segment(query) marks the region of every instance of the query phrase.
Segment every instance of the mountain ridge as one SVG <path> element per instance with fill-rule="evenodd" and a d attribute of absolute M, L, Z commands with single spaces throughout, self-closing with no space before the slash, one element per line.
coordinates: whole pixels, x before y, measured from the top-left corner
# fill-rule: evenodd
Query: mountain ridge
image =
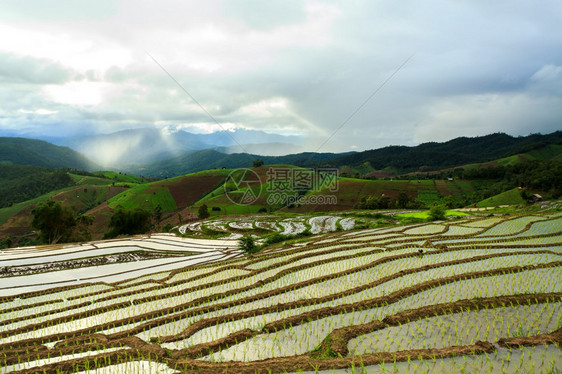
<path fill-rule="evenodd" d="M 71 168 L 85 170 L 89 171 L 98 169 L 100 167 L 82 154 L 68 147 L 58 146 L 42 140 L 14 137 L 0 137 L 0 163 L 16 164 L 36 166 L 48 168 Z"/>
<path fill-rule="evenodd" d="M 235 153 L 226 155 L 216 150 L 204 150 L 189 153 L 142 166 L 142 173 L 147 176 L 174 176 L 214 168 L 236 168 L 252 166 L 253 160 L 260 159 L 266 164 L 290 164 L 303 167 L 317 167 L 346 168 L 360 171 L 359 174 L 366 175 L 377 170 L 393 169 L 392 175 L 399 175 L 417 171 L 421 172 L 476 163 L 482 163 L 544 147 L 550 144 L 562 144 L 562 130 L 548 134 L 533 134 L 523 137 L 514 137 L 504 133 L 491 134 L 479 137 L 460 137 L 444 142 L 433 142 L 423 143 L 417 146 L 390 146 L 361 152 L 325 153 L 304 152 L 280 156 L 266 156 L 244 153 Z M 126 169 L 131 173 L 138 173 L 140 170 Z"/>
<path fill-rule="evenodd" d="M 223 148 L 226 153 L 234 153 L 237 147 L 244 151 L 247 147 L 250 151 L 254 149 L 281 149 L 299 142 L 299 137 L 270 134 L 262 131 L 241 129 L 204 134 L 193 133 L 182 130 L 173 130 L 166 128 L 142 128 L 123 130 L 109 134 L 91 135 L 60 140 L 55 144 L 69 147 L 84 154 L 102 166 L 112 168 L 118 168 L 124 165 L 135 165 L 146 164 L 168 158 L 172 158 L 190 152 L 206 149 Z M 261 148 L 256 146 L 264 144 Z M 265 144 L 270 144 L 269 148 Z"/>
<path fill-rule="evenodd" d="M 391 146 L 359 152 L 329 153 L 304 152 L 278 156 L 267 156 L 251 153 L 224 153 L 234 149 L 227 147 L 213 147 L 185 152 L 179 152 L 172 157 L 166 157 L 169 153 L 159 154 L 158 160 L 150 162 L 143 162 L 141 157 L 136 164 L 123 164 L 109 169 L 151 177 L 166 178 L 209 169 L 251 167 L 254 160 L 261 159 L 266 164 L 290 164 L 303 167 L 329 167 L 349 170 L 352 175 L 367 176 L 377 171 L 388 171 L 388 176 L 419 172 L 423 172 L 486 162 L 544 148 L 549 145 L 562 145 L 562 130 L 548 134 L 533 134 L 522 137 L 514 137 L 504 133 L 498 133 L 477 137 L 460 137 L 444 142 L 429 142 L 414 146 Z M 88 170 L 100 170 L 105 167 L 97 165 L 81 154 L 67 147 L 57 146 L 44 141 L 21 138 L 0 138 L 0 162 L 16 163 L 53 168 L 65 167 Z M 125 152 L 128 148 L 115 139 L 112 147 Z M 147 150 L 151 149 L 149 136 L 141 148 Z M 151 150 L 153 157 L 161 148 L 157 147 Z M 103 153 L 110 152 L 98 147 L 98 152 Z M 147 131 L 149 135 L 155 132 Z M 184 147 L 190 147 L 188 142 Z M 222 134 L 223 138 L 229 134 Z M 124 132 L 124 136 L 130 133 Z"/>

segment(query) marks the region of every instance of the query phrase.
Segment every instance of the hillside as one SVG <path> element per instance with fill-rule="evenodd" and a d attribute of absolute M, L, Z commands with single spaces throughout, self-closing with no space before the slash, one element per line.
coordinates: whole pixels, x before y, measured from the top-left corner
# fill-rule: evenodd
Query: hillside
<path fill-rule="evenodd" d="M 50 169 L 26 165 L 2 165 L 0 168 L 0 208 L 8 207 L 13 204 L 32 199 L 54 190 L 70 186 L 74 184 L 72 179 L 65 170 Z"/>
<path fill-rule="evenodd" d="M 141 132 L 137 131 L 133 134 L 141 138 L 137 143 L 126 131 L 115 134 L 84 139 L 76 143 L 89 152 L 98 152 L 101 160 L 124 156 L 130 161 L 116 164 L 114 168 L 131 174 L 162 178 L 167 178 L 210 169 L 251 167 L 254 160 L 262 159 L 266 165 L 275 164 L 288 164 L 304 167 L 337 167 L 345 176 L 390 177 L 415 172 L 427 172 L 450 168 L 474 165 L 481 166 L 495 165 L 497 159 L 502 164 L 531 160 L 560 160 L 562 156 L 562 132 L 558 131 L 547 135 L 535 134 L 524 137 L 514 137 L 501 133 L 471 138 L 462 137 L 441 143 L 425 143 L 414 147 L 394 146 L 360 152 L 332 153 L 305 152 L 280 156 L 265 156 L 247 153 L 232 153 L 232 147 L 219 147 L 215 149 L 195 149 L 206 145 L 203 140 L 227 143 L 226 139 L 216 136 L 210 138 L 180 133 L 167 135 L 166 140 L 160 131 L 145 129 Z M 97 170 L 102 169 L 84 156 L 65 147 L 59 147 L 43 141 L 19 138 L 0 138 L 0 163 L 15 163 L 55 168 L 66 167 L 87 170 Z M 252 133 L 244 133 L 248 142 L 258 136 Z M 130 163 L 131 157 L 136 162 Z M 160 160 L 148 162 L 153 159 Z"/>
<path fill-rule="evenodd" d="M 215 189 L 223 184 L 227 176 L 232 171 L 229 169 L 218 169 L 189 174 L 169 179 L 137 185 L 107 201 L 110 208 L 115 209 L 121 207 L 128 209 L 140 208 L 152 211 L 159 204 L 164 212 L 180 210 L 185 209 Z"/>
<path fill-rule="evenodd" d="M 93 239 L 100 239 L 107 230 L 110 219 L 114 211 L 120 207 L 127 210 L 139 208 L 154 212 L 158 205 L 162 212 L 162 221 L 171 221 L 177 224 L 179 217 L 188 218 L 191 214 L 189 207 L 222 184 L 231 170 L 219 169 L 190 174 L 174 178 L 151 182 L 135 176 L 110 172 L 105 172 L 77 174 L 63 172 L 72 182 L 68 185 L 54 189 L 32 199 L 16 203 L 9 207 L 0 208 L 0 240 L 12 237 L 19 237 L 34 232 L 30 225 L 32 218 L 31 211 L 38 203 L 51 199 L 73 208 L 78 213 L 93 217 L 94 221 L 90 229 Z"/>
<path fill-rule="evenodd" d="M 152 164 L 152 169 L 137 170 L 138 174 L 150 176 L 150 170 L 163 176 L 162 180 L 151 181 L 147 178 L 110 171 L 71 173 L 32 166 L 5 165 L 0 170 L 1 185 L 0 230 L 0 240 L 25 236 L 33 238 L 33 230 L 30 226 L 32 209 L 38 202 L 54 199 L 74 208 L 75 212 L 95 217 L 91 232 L 94 239 L 103 237 L 112 215 L 119 207 L 126 210 L 141 208 L 158 215 L 161 219 L 158 225 L 176 225 L 186 219 L 194 218 L 201 206 L 206 204 L 212 216 L 266 212 L 304 213 L 348 210 L 357 208 L 366 209 L 417 209 L 440 203 L 456 208 L 476 205 L 503 205 L 506 200 L 520 205 L 523 201 L 512 194 L 500 195 L 516 187 L 526 187 L 529 192 L 541 194 L 545 199 L 558 198 L 562 193 L 562 145 L 547 142 L 556 140 L 559 132 L 548 136 L 534 135 L 526 138 L 527 145 L 519 148 L 521 153 L 479 163 L 456 165 L 461 167 L 442 170 L 433 175 L 429 173 L 413 173 L 401 179 L 391 178 L 375 180 L 343 177 L 341 170 L 354 170 L 350 167 L 340 167 L 340 175 L 336 188 L 323 185 L 293 187 L 280 191 L 271 187 L 280 185 L 277 177 L 269 180 L 271 167 L 302 175 L 310 174 L 310 169 L 298 165 L 317 165 L 330 166 L 333 161 L 356 157 L 362 154 L 303 153 L 278 157 L 267 157 L 245 154 L 226 154 L 211 150 L 204 150 Z M 459 140 L 412 147 L 419 150 L 425 147 L 446 149 L 453 144 L 464 153 L 476 149 L 475 139 Z M 494 153 L 493 146 L 500 138 L 506 144 L 515 139 L 503 134 L 494 134 L 479 143 L 484 156 Z M 259 179 L 259 184 L 250 183 L 253 173 L 235 170 L 239 168 L 249 168 L 256 159 L 264 160 L 265 165 L 252 169 Z M 329 173 L 315 169 L 309 177 L 322 181 Z M 171 178 L 168 177 L 185 169 L 206 170 Z M 374 168 L 366 161 L 354 169 L 367 173 Z M 235 178 L 244 177 L 235 183 L 229 175 L 232 171 Z"/>
<path fill-rule="evenodd" d="M 335 158 L 329 161 L 330 165 L 340 167 L 345 166 L 365 172 L 389 169 L 396 175 L 410 172 L 435 170 L 476 163 L 482 163 L 519 154 L 528 154 L 530 159 L 542 159 L 541 157 L 557 158 L 562 154 L 562 130 L 547 135 L 535 134 L 524 137 L 514 137 L 501 133 L 472 138 L 462 137 L 453 139 L 443 143 L 434 142 L 421 144 L 415 147 L 399 146 L 393 146 L 361 152 Z"/>
<path fill-rule="evenodd" d="M 70 168 L 84 170 L 95 170 L 100 168 L 98 166 L 83 155 L 67 147 L 57 146 L 47 142 L 39 140 L 22 138 L 0 137 L 0 164 L 17 164 L 37 166 L 48 168 Z"/>
<path fill-rule="evenodd" d="M 323 172 L 315 172 L 310 176 L 316 180 L 325 180 L 324 185 L 315 185 L 311 188 L 295 188 L 292 178 L 300 172 L 310 170 L 292 165 L 282 164 L 278 165 L 268 165 L 252 169 L 252 172 L 233 174 L 234 179 L 238 179 L 238 187 L 231 184 L 220 186 L 202 199 L 195 203 L 192 211 L 196 212 L 203 203 L 209 207 L 211 215 L 245 214 L 261 212 L 273 212 L 278 211 L 300 213 L 338 211 L 354 209 L 365 198 L 371 196 L 387 198 L 384 208 L 395 208 L 400 195 L 405 193 L 407 200 L 401 208 L 429 206 L 434 203 L 446 202 L 452 206 L 459 207 L 478 201 L 489 196 L 485 193 L 496 181 L 486 179 L 470 180 L 371 180 L 340 177 L 332 183 L 323 177 Z M 280 179 L 269 169 L 287 171 L 287 179 L 282 173 Z M 249 202 L 244 203 L 243 199 L 250 197 Z M 241 204 L 233 204 L 234 201 Z"/>
<path fill-rule="evenodd" d="M 132 174 L 160 177 L 169 177 L 214 168 L 233 168 L 250 167 L 254 159 L 262 159 L 266 165 L 273 164 L 289 164 L 304 167 L 337 167 L 349 176 L 366 176 L 389 177 L 414 172 L 424 172 L 472 164 L 483 164 L 494 160 L 522 154 L 522 159 L 531 160 L 556 159 L 562 157 L 562 132 L 558 131 L 547 135 L 535 134 L 524 137 L 513 137 L 506 134 L 495 134 L 471 138 L 461 137 L 442 143 L 433 142 L 411 147 L 405 146 L 393 146 L 360 152 L 334 153 L 320 153 L 306 152 L 281 156 L 263 156 L 245 153 L 223 153 L 215 149 L 209 149 L 191 152 L 139 166 L 129 167 L 125 171 Z"/>
<path fill-rule="evenodd" d="M 319 153 L 307 152 L 282 156 L 266 156 L 244 153 L 232 153 L 226 154 L 213 149 L 207 149 L 188 153 L 172 158 L 155 162 L 141 166 L 125 169 L 126 172 L 134 174 L 161 178 L 170 177 L 211 169 L 216 169 L 227 168 L 227 169 L 252 167 L 253 161 L 259 159 L 263 160 L 265 164 L 289 164 L 303 166 L 312 166 L 318 164 L 324 163 L 342 154 L 326 153 Z"/>
<path fill-rule="evenodd" d="M 66 181 L 70 180 L 70 183 L 51 190 L 31 199 L 14 203 L 7 207 L 0 208 L 0 240 L 9 239 L 15 243 L 19 242 L 22 246 L 30 240 L 33 244 L 36 234 L 31 227 L 32 211 L 37 204 L 51 199 L 58 201 L 74 209 L 77 213 L 91 215 L 95 218 L 94 224 L 91 230 L 93 237 L 97 237 L 95 233 L 105 231 L 112 211 L 106 207 L 108 199 L 128 189 L 133 184 L 129 182 L 126 183 L 122 181 L 138 177 L 120 175 L 121 178 L 107 178 L 102 175 L 96 175 L 87 173 L 81 174 L 70 173 L 62 170 L 54 170 L 54 175 Z M 22 193 L 30 191 L 30 185 L 22 189 Z M 28 167 L 17 166 L 20 171 Z"/>
<path fill-rule="evenodd" d="M 296 145 L 299 141 L 299 137 L 269 134 L 262 131 L 238 129 L 231 132 L 218 132 L 207 134 L 198 134 L 167 128 L 141 128 L 124 130 L 113 133 L 81 137 L 77 137 L 59 141 L 60 145 L 65 145 L 84 154 L 104 167 L 119 169 L 129 168 L 179 156 L 199 150 L 221 147 L 225 153 L 233 153 L 240 144 L 244 151 L 253 150 L 266 150 L 267 154 L 279 154 L 287 149 L 291 144 Z M 199 170 L 189 169 L 183 170 L 178 174 L 183 174 Z"/>

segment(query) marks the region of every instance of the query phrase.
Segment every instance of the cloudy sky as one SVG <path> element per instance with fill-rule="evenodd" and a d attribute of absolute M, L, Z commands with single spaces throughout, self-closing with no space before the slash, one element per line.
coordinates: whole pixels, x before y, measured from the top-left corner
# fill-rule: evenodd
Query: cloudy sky
<path fill-rule="evenodd" d="M 518 135 L 562 129 L 562 3 L 558 1 L 476 0 L 378 1 L 280 0 L 76 1 L 8 0 L 0 2 L 0 134 L 36 137 L 107 133 L 138 127 L 154 127 L 205 132 L 237 128 L 259 129 L 272 133 L 304 136 L 311 151 L 341 151 L 371 149 L 393 144 L 413 145 L 428 141 L 443 141 L 459 136 L 473 136 L 499 132 Z M 166 69 L 213 118 L 206 114 L 150 56 Z"/>

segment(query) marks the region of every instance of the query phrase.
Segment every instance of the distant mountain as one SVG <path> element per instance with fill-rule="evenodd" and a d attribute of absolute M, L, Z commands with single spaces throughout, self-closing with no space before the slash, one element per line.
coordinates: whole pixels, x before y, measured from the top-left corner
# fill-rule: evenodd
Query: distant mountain
<path fill-rule="evenodd" d="M 57 146 L 47 142 L 40 140 L 11 137 L 0 137 L 0 163 L 28 165 L 50 168 L 72 168 L 84 170 L 95 170 L 100 167 L 83 155 L 67 147 Z"/>
<path fill-rule="evenodd" d="M 393 146 L 361 152 L 335 158 L 329 161 L 329 166 L 336 166 L 363 167 L 368 166 L 373 170 L 391 169 L 398 173 L 402 173 L 418 171 L 434 170 L 474 163 L 481 163 L 530 151 L 543 148 L 550 144 L 562 144 L 562 130 L 553 133 L 544 135 L 540 134 L 534 134 L 523 137 L 513 137 L 504 133 L 497 133 L 489 135 L 471 138 L 465 137 L 459 137 L 443 143 L 431 142 L 412 147 L 402 146 Z"/>
<path fill-rule="evenodd" d="M 108 134 L 80 137 L 63 140 L 58 144 L 67 146 L 86 155 L 99 164 L 108 167 L 123 169 L 130 168 L 134 165 L 144 164 L 168 158 L 176 157 L 191 151 L 221 147 L 226 153 L 263 151 L 268 150 L 276 155 L 276 150 L 289 149 L 282 145 L 296 144 L 300 139 L 295 136 L 285 136 L 253 130 L 245 130 L 225 131 L 206 134 L 196 134 L 183 131 L 172 131 L 168 129 L 144 128 L 142 129 L 130 129 Z M 261 144 L 281 144 L 276 147 L 268 147 Z"/>
<path fill-rule="evenodd" d="M 412 147 L 404 146 L 393 146 L 360 152 L 335 153 L 299 153 L 282 156 L 263 156 L 256 154 L 241 153 L 225 154 L 225 148 L 192 152 L 175 157 L 124 170 L 131 173 L 157 177 L 172 176 L 208 169 L 225 167 L 229 168 L 250 167 L 254 159 L 261 159 L 267 164 L 288 164 L 307 167 L 336 167 L 357 172 L 361 175 L 367 175 L 377 170 L 392 170 L 391 175 L 420 171 L 436 170 L 476 163 L 482 163 L 517 154 L 543 149 L 550 144 L 562 144 L 562 132 L 559 131 L 548 135 L 535 134 L 524 137 L 514 137 L 501 133 L 472 138 L 462 137 L 443 143 L 431 142 Z"/>
<path fill-rule="evenodd" d="M 236 145 L 225 147 L 215 147 L 214 149 L 220 152 L 229 154 L 236 153 L 248 153 L 267 156 L 280 156 L 299 153 L 305 151 L 304 147 L 297 144 L 283 143 L 275 143 L 248 144 L 240 145 Z"/>
<path fill-rule="evenodd" d="M 282 156 L 265 156 L 243 153 L 226 154 L 213 149 L 208 149 L 184 154 L 174 158 L 157 161 L 149 164 L 124 170 L 129 173 L 151 177 L 171 177 L 185 174 L 209 169 L 232 168 L 247 168 L 252 167 L 253 161 L 259 159 L 263 160 L 265 164 L 281 164 L 304 165 L 310 166 L 324 163 L 343 154 L 307 152 Z"/>

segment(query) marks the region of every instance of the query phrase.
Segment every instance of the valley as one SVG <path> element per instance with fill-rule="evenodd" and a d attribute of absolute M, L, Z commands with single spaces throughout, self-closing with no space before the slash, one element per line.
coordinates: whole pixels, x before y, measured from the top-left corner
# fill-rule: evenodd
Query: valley
<path fill-rule="evenodd" d="M 524 153 L 479 164 L 374 177 L 372 167 L 338 167 L 326 159 L 313 167 L 251 158 L 242 168 L 218 167 L 167 178 L 153 178 L 116 171 L 90 171 L 5 164 L 4 206 L 0 210 L 0 371 L 4 373 L 218 373 L 425 373 L 476 372 L 485 366 L 489 372 L 558 372 L 562 361 L 562 283 L 562 201 L 559 194 L 559 146 L 550 145 Z M 22 186 L 34 186 L 22 194 Z"/>

